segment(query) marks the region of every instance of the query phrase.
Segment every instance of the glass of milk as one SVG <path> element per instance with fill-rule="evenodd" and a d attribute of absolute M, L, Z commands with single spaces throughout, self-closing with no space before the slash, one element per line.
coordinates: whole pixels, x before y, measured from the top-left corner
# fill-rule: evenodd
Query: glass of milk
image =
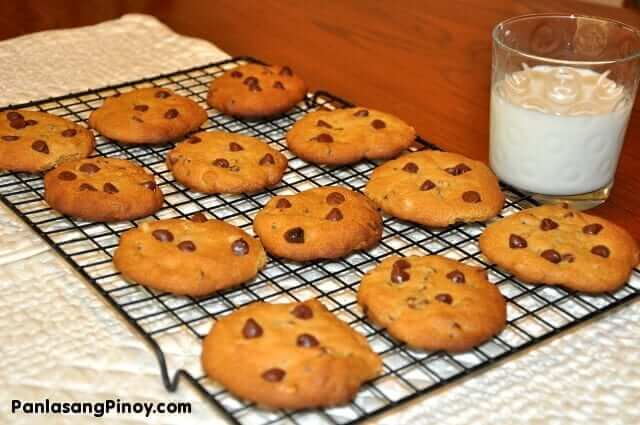
<path fill-rule="evenodd" d="M 605 202 L 610 192 L 640 78 L 640 31 L 623 23 L 601 18 L 573 15 L 544 14 L 515 17 L 499 23 L 493 30 L 493 50 L 490 119 L 490 165 L 501 180 L 543 202 L 569 202 L 574 208 L 585 209 Z"/>

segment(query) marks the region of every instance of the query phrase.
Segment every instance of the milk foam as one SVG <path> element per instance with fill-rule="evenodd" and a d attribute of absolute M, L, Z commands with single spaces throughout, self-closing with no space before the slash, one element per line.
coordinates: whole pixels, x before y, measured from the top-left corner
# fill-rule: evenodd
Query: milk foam
<path fill-rule="evenodd" d="M 540 66 L 529 68 L 525 66 L 523 70 L 507 75 L 505 79 L 494 84 L 491 99 L 491 147 L 490 158 L 491 166 L 500 179 L 518 188 L 537 193 L 552 195 L 573 195 L 591 192 L 603 188 L 613 180 L 632 106 L 629 94 L 608 77 L 608 71 L 602 74 L 589 70 L 565 67 Z"/>

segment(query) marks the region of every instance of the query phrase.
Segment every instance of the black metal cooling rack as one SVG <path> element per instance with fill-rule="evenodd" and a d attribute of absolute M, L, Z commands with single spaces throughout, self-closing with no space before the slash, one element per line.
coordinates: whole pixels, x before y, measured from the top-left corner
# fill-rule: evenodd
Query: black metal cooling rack
<path fill-rule="evenodd" d="M 142 165 L 154 174 L 165 196 L 165 205 L 156 215 L 141 220 L 112 223 L 95 223 L 68 218 L 50 209 L 43 199 L 43 182 L 41 176 L 18 173 L 0 173 L 0 199 L 78 271 L 150 346 L 158 359 L 163 382 L 169 391 L 175 390 L 180 380 L 188 381 L 230 421 L 237 424 L 352 424 L 371 417 L 457 380 L 640 295 L 640 270 L 634 270 L 631 280 L 616 293 L 594 296 L 571 293 L 559 288 L 527 285 L 491 265 L 479 251 L 477 240 L 486 224 L 456 225 L 446 229 L 430 229 L 385 216 L 383 239 L 375 248 L 337 260 L 301 264 L 273 258 L 254 280 L 242 286 L 201 299 L 174 296 L 125 282 L 112 266 L 111 257 L 123 232 L 148 220 L 188 216 L 200 211 L 238 226 L 252 235 L 251 223 L 254 216 L 273 195 L 295 193 L 312 187 L 337 185 L 361 191 L 376 163 L 371 161 L 343 167 L 322 167 L 306 163 L 287 152 L 284 140 L 287 129 L 304 114 L 319 107 L 346 107 L 349 103 L 326 92 L 315 92 L 281 118 L 268 121 L 244 121 L 222 115 L 206 105 L 207 85 L 211 79 L 238 64 L 257 60 L 250 58 L 238 58 L 110 87 L 12 106 L 49 112 L 76 121 L 86 121 L 90 112 L 115 93 L 148 86 L 164 86 L 195 100 L 207 109 L 209 118 L 202 129 L 214 129 L 260 137 L 289 157 L 289 169 L 278 186 L 255 195 L 206 195 L 192 192 L 175 182 L 165 165 L 164 156 L 174 145 L 144 147 L 119 145 L 97 136 L 97 155 L 126 158 Z M 336 315 L 368 338 L 372 347 L 384 359 L 384 371 L 380 377 L 364 385 L 352 403 L 340 407 L 300 411 L 267 411 L 237 399 L 203 375 L 199 362 L 201 341 L 217 318 L 253 301 L 279 302 L 304 300 L 316 296 Z M 498 286 L 508 302 L 508 326 L 500 335 L 467 353 L 455 354 L 414 350 L 394 340 L 382 329 L 366 321 L 355 300 L 359 278 L 387 255 L 438 254 L 488 269 L 490 280 Z M 501 217 L 534 205 L 535 201 L 504 185 L 507 199 Z M 438 149 L 419 138 L 421 147 Z"/>

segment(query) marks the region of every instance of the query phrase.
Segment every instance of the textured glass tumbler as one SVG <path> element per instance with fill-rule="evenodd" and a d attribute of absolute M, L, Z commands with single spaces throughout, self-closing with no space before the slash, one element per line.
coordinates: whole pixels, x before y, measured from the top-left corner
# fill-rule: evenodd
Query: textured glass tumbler
<path fill-rule="evenodd" d="M 577 209 L 587 209 L 604 202 L 609 196 L 637 90 L 640 73 L 640 31 L 620 22 L 588 16 L 543 14 L 515 17 L 499 23 L 493 30 L 493 48 L 490 121 L 490 165 L 500 179 L 544 202 L 567 202 Z"/>

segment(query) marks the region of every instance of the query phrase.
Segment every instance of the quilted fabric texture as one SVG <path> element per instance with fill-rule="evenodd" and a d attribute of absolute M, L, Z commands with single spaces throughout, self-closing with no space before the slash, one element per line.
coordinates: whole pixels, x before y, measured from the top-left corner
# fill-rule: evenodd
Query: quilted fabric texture
<path fill-rule="evenodd" d="M 132 332 L 89 286 L 18 219 L 5 209 L 0 209 L 0 345 L 0 424 L 93 424 L 97 420 L 90 416 L 41 416 L 11 415 L 8 410 L 11 399 L 34 400 L 88 401 L 120 398 L 124 401 L 192 401 L 192 415 L 110 416 L 99 421 L 105 424 L 207 424 L 224 423 L 219 415 L 188 386 L 183 384 L 177 393 L 168 393 L 162 385 L 156 358 L 140 338 Z M 640 302 L 636 302 L 571 333 L 427 398 L 375 419 L 374 423 L 395 424 L 415 423 L 468 424 L 540 424 L 594 423 L 637 424 L 640 417 L 640 406 L 637 402 L 640 378 Z M 6 66 L 0 68 L 0 103 L 7 104 L 126 81 L 222 59 L 227 56 L 208 43 L 179 36 L 150 16 L 133 15 L 92 27 L 30 35 L 0 43 L 0 57 Z M 165 345 L 171 367 L 199 362 L 197 347 L 185 351 L 177 334 L 174 341 Z M 99 50 L 99 55 L 71 54 Z"/>

